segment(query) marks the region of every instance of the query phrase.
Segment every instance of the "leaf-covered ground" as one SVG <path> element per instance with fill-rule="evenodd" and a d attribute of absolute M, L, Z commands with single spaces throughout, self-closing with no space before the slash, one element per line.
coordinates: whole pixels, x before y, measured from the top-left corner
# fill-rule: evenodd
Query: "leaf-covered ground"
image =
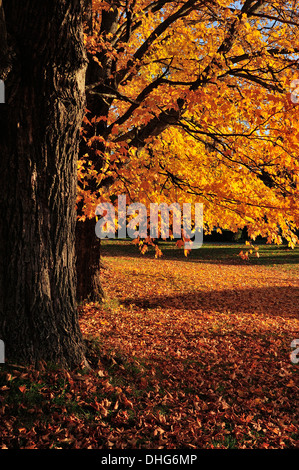
<path fill-rule="evenodd" d="M 80 307 L 80 322 L 89 350 L 89 359 L 94 368 L 92 374 L 86 370 L 69 373 L 54 368 L 38 371 L 7 365 L 0 371 L 0 441 L 3 448 L 195 448 L 293 448 L 298 446 L 298 366 L 290 361 L 291 341 L 299 336 L 299 297 L 298 258 L 283 250 L 262 251 L 258 261 L 244 261 L 226 252 L 226 248 L 219 246 L 200 255 L 186 259 L 175 250 L 161 259 L 139 255 L 133 246 L 107 244 L 104 248 L 105 267 L 102 277 L 107 296 L 104 305 L 88 304 Z"/>

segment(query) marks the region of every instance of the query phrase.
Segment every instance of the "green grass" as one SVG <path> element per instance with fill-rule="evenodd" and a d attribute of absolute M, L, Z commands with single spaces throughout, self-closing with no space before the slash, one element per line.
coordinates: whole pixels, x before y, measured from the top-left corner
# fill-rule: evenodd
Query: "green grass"
<path fill-rule="evenodd" d="M 242 243 L 223 243 L 215 242 L 203 243 L 202 247 L 193 251 L 185 258 L 183 250 L 176 247 L 174 242 L 167 242 L 161 241 L 159 246 L 163 254 L 163 259 L 170 260 L 178 260 L 186 262 L 213 263 L 247 265 L 257 265 L 273 267 L 278 265 L 286 269 L 298 269 L 299 261 L 299 247 L 292 249 L 286 245 L 273 245 L 262 243 L 253 244 L 259 248 L 259 259 L 252 254 L 249 261 L 243 260 L 238 256 L 241 250 L 246 251 L 249 247 Z M 150 247 L 148 252 L 144 255 L 140 253 L 138 247 L 132 243 L 132 240 L 105 240 L 101 242 L 101 249 L 103 257 L 119 257 L 118 261 L 121 265 L 122 257 L 127 257 L 140 258 L 140 257 L 152 259 L 155 255 L 154 249 Z"/>

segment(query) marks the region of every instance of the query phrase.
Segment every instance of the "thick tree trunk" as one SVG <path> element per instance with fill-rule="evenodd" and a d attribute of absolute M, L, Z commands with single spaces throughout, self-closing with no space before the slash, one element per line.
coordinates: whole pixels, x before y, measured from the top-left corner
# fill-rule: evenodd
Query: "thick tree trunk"
<path fill-rule="evenodd" d="M 85 54 L 83 45 L 81 0 L 3 0 L 8 36 L 13 43 L 15 55 L 13 66 L 6 82 L 6 105 L 0 105 L 1 156 L 0 161 L 0 201 L 1 207 L 0 244 L 1 263 L 0 270 L 0 338 L 5 341 L 7 360 L 36 364 L 40 361 L 52 361 L 67 366 L 77 366 L 84 362 L 84 347 L 78 321 L 76 302 L 75 235 L 75 212 L 77 160 L 80 128 L 85 104 Z"/>

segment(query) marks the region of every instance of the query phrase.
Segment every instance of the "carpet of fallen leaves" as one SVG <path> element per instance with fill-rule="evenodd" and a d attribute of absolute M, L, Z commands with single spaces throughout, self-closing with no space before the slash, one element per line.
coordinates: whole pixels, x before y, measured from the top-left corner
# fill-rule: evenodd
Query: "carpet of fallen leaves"
<path fill-rule="evenodd" d="M 172 449 L 187 448 L 293 448 L 298 446 L 298 366 L 290 361 L 291 341 L 299 336 L 299 291 L 298 270 L 285 270 L 281 267 L 257 266 L 240 262 L 235 264 L 131 257 L 106 257 L 102 278 L 106 293 L 104 305 L 88 304 L 80 307 L 80 324 L 89 348 L 89 359 L 94 368 L 92 372 L 83 369 L 72 373 L 55 369 L 35 371 L 11 365 L 0 376 L 0 440 L 2 448 L 162 448 Z"/>

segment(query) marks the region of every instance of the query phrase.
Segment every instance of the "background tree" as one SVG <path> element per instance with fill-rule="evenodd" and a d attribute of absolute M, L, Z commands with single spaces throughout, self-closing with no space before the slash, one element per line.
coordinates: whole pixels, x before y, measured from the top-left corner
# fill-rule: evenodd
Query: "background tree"
<path fill-rule="evenodd" d="M 204 215 L 207 231 L 216 226 L 235 230 L 246 225 L 252 238 L 260 234 L 278 243 L 284 236 L 292 246 L 297 241 L 293 231 L 298 225 L 297 197 L 298 145 L 295 104 L 290 101 L 290 85 L 295 76 L 298 63 L 298 2 L 244 0 L 240 2 L 187 0 L 189 1 L 127 1 L 92 1 L 93 16 L 86 31 L 86 41 L 89 58 L 87 78 L 87 112 L 85 116 L 79 170 L 79 219 L 82 230 L 77 253 L 86 253 L 91 245 L 90 229 L 95 226 L 94 211 L 99 200 L 106 200 L 125 191 L 132 201 L 148 203 L 152 201 L 204 202 Z M 97 298 L 85 280 L 98 276 L 90 262 L 88 271 L 78 270 L 83 297 Z M 93 260 L 98 260 L 99 248 L 94 243 Z"/>
<path fill-rule="evenodd" d="M 5 0 L 0 2 L 0 26 L 1 48 L 0 77 L 6 80 L 6 104 L 0 106 L 0 131 L 1 135 L 0 184 L 1 221 L 0 228 L 0 336 L 5 342 L 8 360 L 37 364 L 41 361 L 51 361 L 75 367 L 84 361 L 84 346 L 78 323 L 76 303 L 76 279 L 74 249 L 75 221 L 76 179 L 79 134 L 85 103 L 85 80 L 86 58 L 83 39 L 81 0 Z"/>

